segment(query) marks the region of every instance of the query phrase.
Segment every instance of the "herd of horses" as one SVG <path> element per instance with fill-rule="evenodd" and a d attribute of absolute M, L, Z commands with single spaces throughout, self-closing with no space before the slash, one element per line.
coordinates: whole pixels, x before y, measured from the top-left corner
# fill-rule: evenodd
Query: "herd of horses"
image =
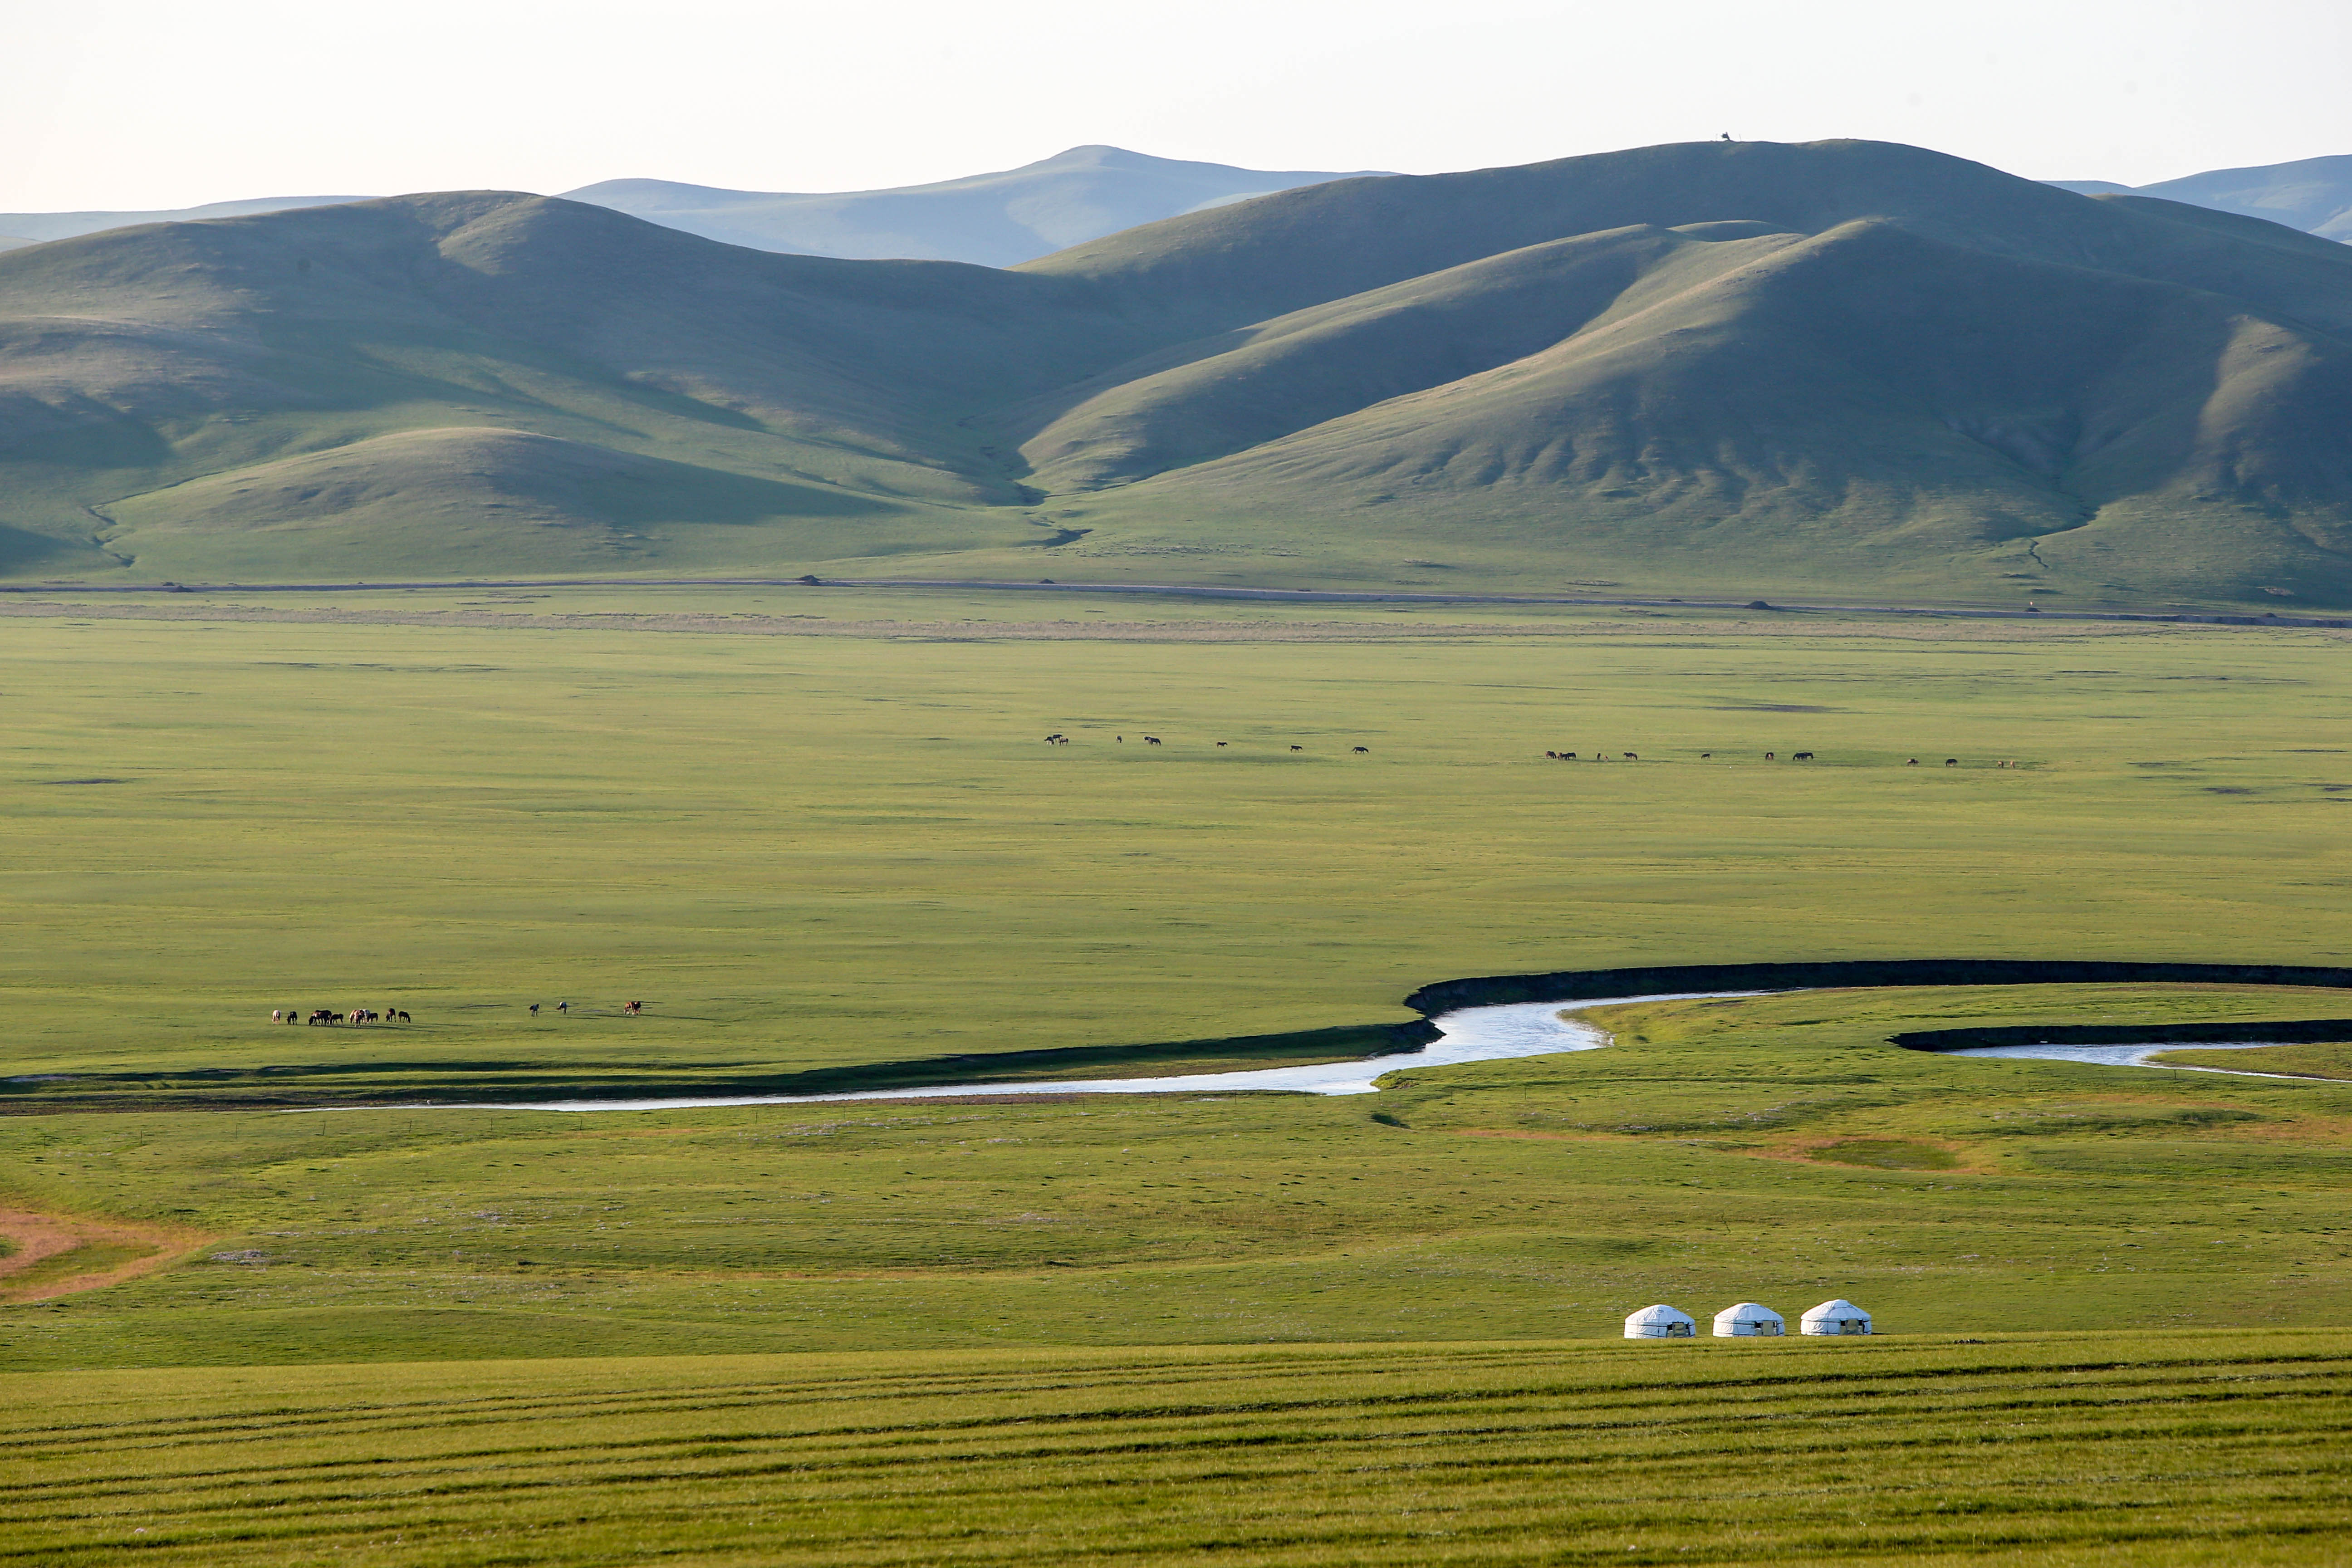
<path fill-rule="evenodd" d="M 1563 761 L 1580 760 L 1579 752 L 1547 750 L 1543 754 L 1547 759 Z M 1789 760 L 1794 762 L 1811 762 L 1816 760 L 1816 753 L 1810 750 L 1790 752 Z M 2000 768 L 2016 768 L 2024 764 L 2011 761 L 2000 761 L 1994 765 Z M 1624 761 L 1636 762 L 1640 760 L 1638 753 L 1627 752 L 1620 754 Z M 1595 752 L 1589 760 L 1602 762 L 1609 760 L 1609 753 Z M 1958 758 L 1947 758 L 1942 764 L 1947 767 L 1958 767 L 1960 763 Z M 1768 752 L 1762 754 L 1765 761 L 1778 761 L 1777 752 Z M 1919 759 L 1914 757 L 1906 760 L 1906 766 L 1919 766 Z M 1699 753 L 1699 761 L 1712 760 L 1712 752 Z"/>
<path fill-rule="evenodd" d="M 1578 752 L 1548 750 L 1542 753 L 1546 759 L 1559 761 L 1582 761 Z M 1072 740 L 1065 733 L 1057 731 L 1044 737 L 1045 743 L 1051 745 L 1069 745 Z M 1810 750 L 1790 752 L 1789 761 L 1801 763 L 1816 761 L 1816 753 Z M 1159 737 L 1147 734 L 1140 737 L 1150 746 L 1160 746 L 1165 742 Z M 1611 754 L 1604 752 L 1594 752 L 1588 760 L 1601 762 L 1611 761 Z M 1639 753 L 1627 752 L 1616 754 L 1626 762 L 1640 762 Z M 2010 760 L 1995 763 L 2000 768 L 2014 768 L 2024 765 Z M 1354 754 L 1369 754 L 1370 747 L 1355 744 L 1350 749 Z M 1952 769 L 1960 766 L 1959 759 L 1947 757 L 1942 763 Z M 1307 750 L 1302 744 L 1291 743 L 1287 749 L 1293 753 Z M 1776 752 L 1766 752 L 1762 759 L 1769 762 L 1779 760 Z M 1919 766 L 1919 758 L 1914 757 L 1906 760 L 1906 766 Z M 1711 752 L 1699 753 L 1699 760 L 1706 761 L 1713 759 Z M 1213 745 L 1222 748 L 1230 745 L 1227 741 L 1216 741 Z M 1114 737 L 1117 742 L 1123 743 L 1124 734 Z"/>
<path fill-rule="evenodd" d="M 1068 745 L 1072 742 L 1066 734 L 1057 731 L 1043 737 L 1044 742 L 1050 745 Z M 1145 734 L 1140 737 L 1149 746 L 1160 746 L 1165 743 L 1160 737 Z M 1369 754 L 1370 748 L 1361 744 L 1349 748 L 1353 754 Z M 1302 752 L 1307 749 L 1303 745 L 1293 743 L 1287 749 L 1292 752 Z M 1214 742 L 1215 747 L 1225 748 L 1231 743 L 1222 740 Z M 1115 735 L 1115 743 L 1124 743 L 1124 735 Z"/>
<path fill-rule="evenodd" d="M 1543 754 L 1546 759 L 1560 761 L 1581 761 L 1578 752 L 1548 750 Z M 1811 750 L 1790 752 L 1790 762 L 1815 762 L 1817 754 Z M 1065 733 L 1057 732 L 1043 737 L 1046 744 L 1066 745 L 1072 742 Z M 1588 760 L 1602 763 L 1612 759 L 1606 752 L 1594 752 Z M 1640 762 L 1639 753 L 1627 752 L 1616 754 L 1627 762 Z M 1158 746 L 1164 743 L 1159 737 L 1146 735 L 1141 738 L 1150 745 Z M 1997 767 L 2011 768 L 2023 765 L 2015 762 L 2004 761 L 1995 763 Z M 1350 751 L 1357 754 L 1368 754 L 1370 748 L 1356 744 Z M 1959 767 L 1959 759 L 1946 758 L 1943 766 Z M 1776 752 L 1763 752 L 1764 761 L 1779 761 Z M 1293 752 L 1303 752 L 1307 747 L 1293 743 L 1287 749 Z M 1712 752 L 1699 753 L 1699 761 L 1712 760 Z M 1907 759 L 1906 766 L 1919 766 L 1919 758 Z M 1213 744 L 1224 748 L 1230 742 L 1219 741 Z M 1122 735 L 1115 738 L 1121 742 L 1125 740 Z"/>
<path fill-rule="evenodd" d="M 322 1026 L 363 1025 L 383 1023 L 412 1023 L 410 1013 L 388 1006 L 381 1010 L 355 1006 L 346 1012 L 325 1007 L 312 1009 L 306 1016 L 298 1008 L 272 1009 L 271 1019 L 272 1024 Z M 630 1001 L 623 1005 L 622 1011 L 625 1016 L 640 1016 L 644 1005 L 642 1001 Z M 530 1004 L 530 1014 L 536 1018 L 540 1010 L 540 1004 Z M 560 1010 L 569 1013 L 568 1003 L 559 1004 Z"/>

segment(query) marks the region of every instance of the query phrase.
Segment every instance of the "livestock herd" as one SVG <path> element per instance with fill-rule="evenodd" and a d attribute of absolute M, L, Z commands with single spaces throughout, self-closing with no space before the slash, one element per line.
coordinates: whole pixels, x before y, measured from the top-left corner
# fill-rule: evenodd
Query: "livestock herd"
<path fill-rule="evenodd" d="M 1065 746 L 1072 743 L 1071 738 L 1063 732 L 1056 731 L 1043 737 L 1044 744 Z M 1158 747 L 1165 743 L 1161 738 L 1145 733 L 1140 738 L 1148 746 Z M 1359 744 L 1349 748 L 1353 754 L 1369 754 L 1370 747 Z M 1307 750 L 1305 746 L 1294 743 L 1287 746 L 1290 752 L 1301 752 Z M 1214 742 L 1215 747 L 1223 748 L 1230 746 L 1230 742 L 1221 740 Z M 1114 743 L 1124 744 L 1124 734 L 1116 734 Z"/>
<path fill-rule="evenodd" d="M 409 1023 L 411 1019 L 407 1012 L 391 1007 L 381 1010 L 355 1006 L 345 1013 L 328 1008 L 315 1008 L 306 1016 L 299 1009 L 272 1009 L 271 1023 L 319 1025 L 360 1025 L 387 1022 Z"/>
<path fill-rule="evenodd" d="M 269 1017 L 272 1024 L 321 1026 L 360 1026 L 383 1023 L 410 1024 L 412 1020 L 409 1012 L 388 1006 L 381 1010 L 357 1006 L 344 1012 L 324 1007 L 311 1009 L 306 1016 L 299 1008 L 274 1008 Z M 645 1003 L 633 1000 L 624 1004 L 620 1011 L 625 1016 L 640 1016 Z M 540 1015 L 541 1004 L 529 1004 L 529 1014 L 535 1018 Z M 568 1002 L 556 1004 L 558 1011 L 568 1014 L 570 1010 Z"/>
<path fill-rule="evenodd" d="M 1547 760 L 1564 761 L 1585 760 L 1575 751 L 1546 750 L 1542 754 Z M 1071 737 L 1057 731 L 1043 738 L 1045 744 L 1062 746 L 1072 744 Z M 1801 763 L 1816 761 L 1816 753 L 1811 750 L 1790 752 L 1789 761 Z M 1141 737 L 1147 745 L 1156 747 L 1165 744 L 1160 737 L 1146 734 Z M 1590 761 L 1603 762 L 1611 760 L 1611 752 L 1594 752 L 1590 754 Z M 1640 753 L 1626 752 L 1615 754 L 1626 762 L 1640 762 Z M 2001 761 L 1993 764 L 2000 768 L 2018 768 L 2026 764 L 2013 761 Z M 1349 748 L 1352 754 L 1369 754 L 1370 747 L 1359 744 Z M 1947 757 L 1942 764 L 1949 769 L 1961 766 L 1959 759 Z M 1307 749 L 1302 744 L 1289 743 L 1288 751 L 1296 754 Z M 1779 761 L 1777 752 L 1763 752 L 1763 761 Z M 1919 766 L 1919 759 L 1913 757 L 1906 762 L 1905 766 Z M 1711 761 L 1713 752 L 1700 752 L 1697 760 Z M 1213 743 L 1218 748 L 1227 747 L 1231 742 L 1221 740 Z M 1124 743 L 1124 735 L 1115 735 L 1115 743 Z"/>

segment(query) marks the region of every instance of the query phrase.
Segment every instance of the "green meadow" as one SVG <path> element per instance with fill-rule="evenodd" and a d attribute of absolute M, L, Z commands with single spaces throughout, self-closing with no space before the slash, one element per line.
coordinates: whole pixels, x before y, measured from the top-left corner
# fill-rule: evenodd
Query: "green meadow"
<path fill-rule="evenodd" d="M 0 1118 L 0 1156 L 26 1208 L 128 1216 L 200 1234 L 183 1267 L 0 1316 L 0 1352 L 24 1368 L 588 1354 L 1614 1337 L 1627 1310 L 1663 1299 L 1698 1311 L 1752 1298 L 1794 1313 L 1834 1295 L 1863 1301 L 1892 1333 L 2340 1325 L 2352 1316 L 2351 1084 L 1938 1056 L 1885 1045 L 1898 1030 L 2087 1016 L 2110 1022 L 2313 1016 L 2328 995 L 2182 987 L 1998 987 L 1809 993 L 1601 1011 L 1619 1043 L 1597 1051 L 1395 1073 L 1375 1097 L 1246 1094 L 852 1102 L 648 1112 L 530 1112 L 469 1109 L 75 1113 Z"/>
<path fill-rule="evenodd" d="M 2269 1564 L 2340 1562 L 2352 1539 L 2341 1431 L 2352 1406 L 2352 1338 L 2342 1331 L 2199 1336 L 2141 1332 L 2092 1336 L 1578 1346 L 1538 1344 L 830 1356 L 665 1358 L 25 1377 L 0 1412 L 0 1443 L 29 1458 L 0 1483 L 0 1560 L 47 1564 L 544 1563 L 1461 1563 Z"/>
<path fill-rule="evenodd" d="M 785 592 L 573 597 L 647 618 L 692 602 L 698 632 L 651 632 L 553 597 L 381 595 L 350 609 L 432 624 L 122 619 L 64 615 L 0 616 L 0 819 L 6 821 L 0 961 L 12 1058 L 23 1099 L 146 1085 L 228 1092 L 267 1068 L 306 1089 L 728 1079 L 961 1054 L 1205 1041 L 1408 1020 L 1398 999 L 1433 979 L 1584 966 L 1785 958 L 1970 955 L 2352 963 L 2340 813 L 2352 807 L 2351 674 L 2335 633 L 1598 616 L 1559 612 L 1213 605 Z M 268 1023 L 273 1007 L 405 1008 L 411 1028 L 290 1033 Z M 1548 749 L 1642 761 L 1549 763 Z"/>
<path fill-rule="evenodd" d="M 2352 1314 L 2343 1046 L 2165 1056 L 2298 1079 L 1939 1056 L 1890 1046 L 1890 1035 L 1955 1027 L 2352 1018 L 2352 996 L 2277 986 L 2091 985 L 1822 991 L 1602 1009 L 1608 1049 L 1441 1068 L 1397 1055 L 1378 1095 L 986 1099 L 558 1113 L 415 1103 L 1207 1069 L 1366 1054 L 1416 986 L 1450 977 L 1648 963 L 1943 956 L 2352 963 L 2340 806 L 2352 797 L 2344 639 L 2313 631 L 1173 602 L 833 591 L 585 591 L 0 603 L 0 1213 L 87 1226 L 83 1246 L 0 1275 L 1 1562 L 583 1561 L 858 1561 L 1227 1555 L 1236 1562 L 2328 1562 L 2342 1553 L 2342 1331 Z M 1862 1301 L 1889 1337 L 1869 1344 L 1603 1346 L 1639 1305 L 1806 1307 L 1832 1295 Z M 407 1026 L 272 1026 L 271 1008 L 405 1008 Z"/>

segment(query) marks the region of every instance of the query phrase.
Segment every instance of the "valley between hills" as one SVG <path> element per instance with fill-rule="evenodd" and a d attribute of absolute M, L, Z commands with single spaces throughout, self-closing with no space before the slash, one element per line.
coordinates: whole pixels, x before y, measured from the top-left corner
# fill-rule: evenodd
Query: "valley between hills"
<path fill-rule="evenodd" d="M 2352 248 L 2270 221 L 2128 192 L 2080 194 L 1894 143 L 1720 142 L 1435 176 L 1336 177 L 1182 212 L 1004 266 L 772 253 L 561 197 L 453 191 L 65 235 L 0 256 L 0 1567 L 875 1563 L 1343 1564 L 2332 1565 L 2351 1548 L 2352 1186 Z M 1651 1307 L 1787 1315 L 1787 1336 L 1629 1340 Z M 1447 1055 L 1448 1019 L 1509 1010 L 1517 1046 Z M 1872 1315 L 1866 1337 L 1795 1331 L 1832 1298 Z M 2052 1042 L 2149 1047 L 2147 1059 L 2049 1058 Z"/>

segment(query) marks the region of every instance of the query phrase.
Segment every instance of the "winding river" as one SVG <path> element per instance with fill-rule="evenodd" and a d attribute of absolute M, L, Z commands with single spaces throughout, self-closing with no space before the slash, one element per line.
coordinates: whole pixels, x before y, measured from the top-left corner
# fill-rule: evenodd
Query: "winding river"
<path fill-rule="evenodd" d="M 1120 1079 L 968 1083 L 812 1095 L 560 1100 L 480 1105 L 474 1109 L 582 1111 L 679 1109 L 1034 1094 L 1121 1094 L 1249 1090 L 1345 1095 L 1376 1093 L 1378 1077 L 1401 1070 L 1591 1049 L 1608 1045 L 1611 1037 L 1593 1025 L 1560 1014 L 1565 1005 L 1583 1009 L 1631 1003 L 1761 994 L 1756 992 L 1704 992 L 1474 1006 L 1441 1015 L 1432 1020 L 1441 1037 L 1414 1052 L 1314 1065 L 1203 1074 Z"/>
<path fill-rule="evenodd" d="M 2226 1050 L 2263 1048 L 2280 1042 L 2250 1040 L 2246 1041 L 2105 1045 L 2073 1045 L 2044 1044 L 1967 1047 L 1938 1053 L 1952 1056 L 2041 1059 L 2116 1066 L 2308 1081 L 2337 1081 L 2300 1075 L 2253 1072 L 2246 1070 L 2159 1062 L 2150 1059 L 2163 1053 L 2182 1050 Z"/>
<path fill-rule="evenodd" d="M 463 1109 L 557 1111 L 645 1110 L 988 1096 L 1286 1091 L 1336 1096 L 1377 1093 L 1379 1078 L 1397 1071 L 1591 1049 L 1610 1044 L 1610 1035 L 1574 1014 L 1616 1005 L 1769 994 L 1761 990 L 1672 993 L 1463 1007 L 1433 1017 L 1440 1037 L 1418 1051 L 1322 1064 L 1200 1074 L 1118 1079 L 976 1082 L 808 1095 L 573 1100 L 481 1104 Z M 2156 1063 L 2148 1058 L 2171 1049 L 2254 1049 L 2275 1042 L 2069 1046 L 2042 1044 L 1965 1047 L 1941 1055 L 2024 1058 L 2324 1082 L 2289 1075 Z"/>

